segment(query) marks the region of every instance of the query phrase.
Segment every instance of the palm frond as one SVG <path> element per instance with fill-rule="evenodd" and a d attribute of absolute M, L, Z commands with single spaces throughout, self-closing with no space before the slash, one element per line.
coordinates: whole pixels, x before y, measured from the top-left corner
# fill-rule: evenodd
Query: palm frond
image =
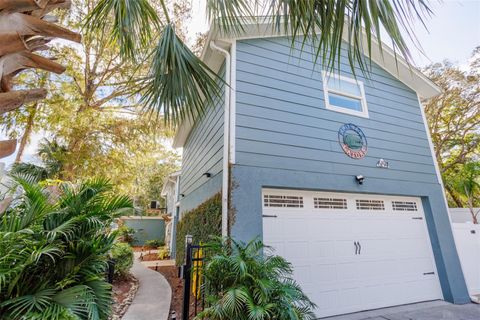
<path fill-rule="evenodd" d="M 226 34 L 240 34 L 245 31 L 244 26 L 246 22 L 251 23 L 255 21 L 255 7 L 257 7 L 256 0 L 252 6 L 252 1 L 244 0 L 206 0 L 207 18 L 212 23 L 220 30 Z"/>
<path fill-rule="evenodd" d="M 62 194 L 56 203 L 50 203 L 44 188 L 37 183 L 33 183 L 17 177 L 15 179 L 22 191 L 0 218 L 0 313 L 3 319 L 61 320 L 70 319 L 107 319 L 110 313 L 111 295 L 111 286 L 104 281 L 108 256 L 116 237 L 116 233 L 110 233 L 108 228 L 119 209 L 132 204 L 129 199 L 120 195 L 112 195 L 111 185 L 105 179 L 98 179 L 77 184 L 64 185 Z"/>
<path fill-rule="evenodd" d="M 273 17 L 274 25 L 277 30 L 286 32 L 292 36 L 292 47 L 297 37 L 303 37 L 302 47 L 310 40 L 316 51 L 316 57 L 320 58 L 324 67 L 333 70 L 340 62 L 342 51 L 346 50 L 351 70 L 355 75 L 355 67 L 359 67 L 364 74 L 368 74 L 373 45 L 377 45 L 382 53 L 381 39 L 381 32 L 382 28 L 386 31 L 394 50 L 408 60 L 411 60 L 411 54 L 405 38 L 402 34 L 402 29 L 414 43 L 418 43 L 415 38 L 411 21 L 417 20 L 423 23 L 432 12 L 426 1 L 404 0 L 383 1 L 363 0 L 326 0 L 322 1 L 306 0 L 293 1 L 289 0 L 271 0 L 268 12 L 269 19 Z M 346 33 L 346 44 L 344 39 Z"/>
<path fill-rule="evenodd" d="M 145 105 L 148 112 L 157 116 L 163 115 L 165 122 L 175 126 L 187 119 L 193 119 L 204 114 L 206 107 L 213 102 L 215 97 L 219 96 L 220 92 L 219 78 L 211 71 L 207 65 L 196 56 L 182 41 L 176 34 L 173 24 L 168 24 L 163 29 L 159 41 L 152 58 L 152 65 L 149 77 L 142 81 L 142 97 L 141 102 Z"/>
<path fill-rule="evenodd" d="M 113 42 L 117 44 L 120 49 L 121 57 L 135 60 L 142 54 L 142 50 L 155 38 L 156 31 L 161 27 L 161 22 L 157 13 L 148 0 L 100 0 L 85 20 L 84 29 L 88 32 L 101 32 L 110 31 L 110 35 Z"/>
<path fill-rule="evenodd" d="M 15 163 L 10 170 L 10 174 L 19 177 L 23 177 L 23 178 L 33 182 L 38 182 L 44 180 L 48 178 L 48 174 L 47 170 L 43 167 L 34 164 L 28 163 Z"/>

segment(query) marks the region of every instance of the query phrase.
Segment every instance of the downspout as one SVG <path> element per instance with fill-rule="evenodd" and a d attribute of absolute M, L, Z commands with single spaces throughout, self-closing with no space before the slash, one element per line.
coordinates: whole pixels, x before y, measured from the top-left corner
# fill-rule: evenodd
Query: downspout
<path fill-rule="evenodd" d="M 173 210 L 172 215 L 172 227 L 170 243 L 170 250 L 171 258 L 175 259 L 176 257 L 176 228 L 178 223 L 179 217 L 179 205 L 180 195 L 179 197 L 180 189 L 180 179 L 181 175 L 180 174 L 176 177 L 175 184 L 175 190 L 174 195 L 175 201 Z"/>
<path fill-rule="evenodd" d="M 225 96 L 224 119 L 224 132 L 223 155 L 223 163 L 222 186 L 222 237 L 228 236 L 228 209 L 229 187 L 229 183 L 230 143 L 230 111 L 231 69 L 231 57 L 229 52 L 216 45 L 214 41 L 210 41 L 210 46 L 212 49 L 222 54 L 225 58 L 226 63 L 225 78 Z"/>

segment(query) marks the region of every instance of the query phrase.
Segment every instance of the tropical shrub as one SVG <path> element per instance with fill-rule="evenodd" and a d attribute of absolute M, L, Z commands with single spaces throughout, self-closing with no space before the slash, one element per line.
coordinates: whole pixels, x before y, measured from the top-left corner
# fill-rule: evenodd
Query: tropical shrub
<path fill-rule="evenodd" d="M 170 251 L 168 247 L 169 246 L 164 246 L 160 248 L 158 255 L 158 257 L 160 260 L 164 260 L 169 258 L 170 256 Z"/>
<path fill-rule="evenodd" d="M 207 306 L 195 319 L 221 320 L 225 319 L 252 320 L 260 319 L 267 320 L 292 320 L 315 319 L 312 310 L 315 306 L 303 292 L 300 287 L 291 277 L 292 269 L 290 263 L 281 257 L 271 254 L 261 241 L 254 240 L 247 244 L 240 243 L 230 239 L 219 239 L 207 244 L 207 254 L 203 271 L 205 278 L 204 289 Z"/>
<path fill-rule="evenodd" d="M 28 179 L 16 177 L 17 188 L 22 190 L 6 210 L 0 213 L 0 311 L 1 319 L 8 320 L 24 319 L 47 320 L 80 319 L 99 320 L 108 318 L 112 299 L 111 286 L 104 280 L 108 256 L 117 235 L 108 231 L 113 219 L 133 208 L 131 200 L 127 197 L 111 193 L 113 186 L 103 179 L 95 179 L 75 185 L 63 184 L 59 186 L 61 192 L 52 203 L 48 189 L 38 184 L 27 181 Z"/>
<path fill-rule="evenodd" d="M 145 241 L 145 242 L 144 246 L 148 248 L 155 249 L 165 245 L 165 242 L 157 239 L 151 239 L 153 240 L 149 240 Z"/>
<path fill-rule="evenodd" d="M 123 225 L 118 228 L 119 241 L 125 242 L 129 244 L 130 244 L 135 241 L 135 237 L 134 235 L 136 231 L 132 228 L 125 225 Z"/>
<path fill-rule="evenodd" d="M 185 255 L 185 235 L 192 235 L 195 242 L 198 243 L 204 243 L 212 240 L 212 237 L 221 236 L 221 221 L 222 217 L 221 213 L 222 209 L 221 198 L 221 194 L 217 194 L 206 201 L 196 208 L 183 214 L 182 218 L 177 227 L 176 246 L 176 262 L 178 266 L 184 263 Z"/>
<path fill-rule="evenodd" d="M 111 252 L 111 256 L 115 263 L 115 275 L 118 277 L 125 277 L 129 272 L 133 264 L 134 259 L 134 255 L 133 250 L 129 244 L 120 242 L 116 242 L 113 246 Z"/>

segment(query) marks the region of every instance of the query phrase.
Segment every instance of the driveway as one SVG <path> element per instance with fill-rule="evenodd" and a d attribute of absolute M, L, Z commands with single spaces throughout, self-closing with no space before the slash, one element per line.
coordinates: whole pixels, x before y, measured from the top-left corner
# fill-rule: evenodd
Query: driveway
<path fill-rule="evenodd" d="M 480 305 L 476 304 L 455 305 L 442 301 L 433 301 L 431 302 L 427 302 L 400 306 L 369 311 L 362 312 L 340 316 L 322 318 L 322 320 L 406 320 L 480 320 Z"/>

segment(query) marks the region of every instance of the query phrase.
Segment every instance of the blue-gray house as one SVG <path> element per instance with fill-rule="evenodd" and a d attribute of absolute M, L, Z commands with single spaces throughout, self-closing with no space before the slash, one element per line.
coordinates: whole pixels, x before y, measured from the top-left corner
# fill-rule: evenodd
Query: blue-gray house
<path fill-rule="evenodd" d="M 245 241 L 259 237 L 293 264 L 295 278 L 318 307 L 316 312 L 320 317 L 402 304 L 441 299 L 455 303 L 467 303 L 469 299 L 453 238 L 445 199 L 420 99 L 433 97 L 440 92 L 436 85 L 401 59 L 396 62 L 392 50 L 384 48 L 382 57 L 377 47 L 373 48 L 373 66 L 368 79 L 358 70 L 356 78 L 352 75 L 345 52 L 340 72 L 332 73 L 313 63 L 315 58 L 307 44 L 302 50 L 291 48 L 291 39 L 284 35 L 274 34 L 270 26 L 251 27 L 240 37 L 222 36 L 214 30 L 210 31 L 202 59 L 228 83 L 224 94 L 208 109 L 208 113 L 195 123 L 184 122 L 175 136 L 174 147 L 183 147 L 183 164 L 180 182 L 179 214 L 194 208 L 221 190 L 223 197 L 223 233 Z"/>

